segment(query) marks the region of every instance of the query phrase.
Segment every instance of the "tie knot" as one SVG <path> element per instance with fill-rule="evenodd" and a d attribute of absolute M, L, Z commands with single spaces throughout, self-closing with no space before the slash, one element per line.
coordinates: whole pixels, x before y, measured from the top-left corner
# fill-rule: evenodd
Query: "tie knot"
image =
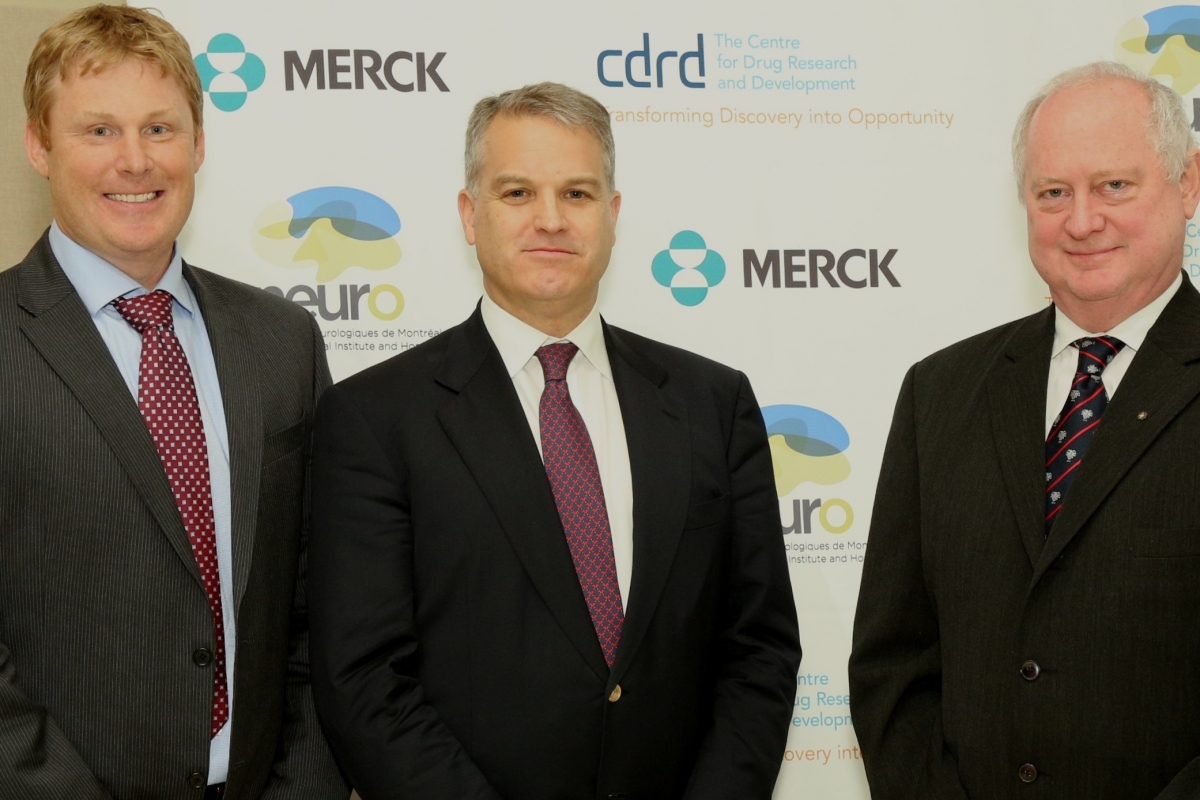
<path fill-rule="evenodd" d="M 148 328 L 173 325 L 172 309 L 173 296 L 168 292 L 160 289 L 150 293 L 130 298 L 119 298 L 112 303 L 125 320 L 141 334 Z"/>
<path fill-rule="evenodd" d="M 568 367 L 571 361 L 578 351 L 578 347 L 574 344 L 569 342 L 559 342 L 538 348 L 535 354 L 541 364 L 546 382 L 565 380 Z"/>
<path fill-rule="evenodd" d="M 1076 340 L 1073 344 L 1079 351 L 1078 373 L 1089 375 L 1095 380 L 1099 380 L 1104 369 L 1120 351 L 1125 345 L 1121 340 L 1109 336 L 1089 337 Z"/>

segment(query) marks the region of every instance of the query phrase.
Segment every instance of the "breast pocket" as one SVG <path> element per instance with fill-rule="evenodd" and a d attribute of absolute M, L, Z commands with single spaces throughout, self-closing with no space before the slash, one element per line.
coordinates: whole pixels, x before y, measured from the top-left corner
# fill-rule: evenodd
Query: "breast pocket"
<path fill-rule="evenodd" d="M 262 464 L 265 466 L 293 452 L 305 444 L 307 435 L 307 428 L 303 421 L 276 433 L 269 434 L 264 440 L 262 460 Z"/>
<path fill-rule="evenodd" d="M 684 531 L 696 530 L 720 524 L 726 521 L 729 517 L 731 509 L 731 495 L 726 494 L 718 498 L 693 505 L 689 508 L 684 527 Z"/>
<path fill-rule="evenodd" d="M 1134 529 L 1131 533 L 1131 550 L 1135 559 L 1161 559 L 1200 558 L 1200 529 L 1177 529 Z"/>

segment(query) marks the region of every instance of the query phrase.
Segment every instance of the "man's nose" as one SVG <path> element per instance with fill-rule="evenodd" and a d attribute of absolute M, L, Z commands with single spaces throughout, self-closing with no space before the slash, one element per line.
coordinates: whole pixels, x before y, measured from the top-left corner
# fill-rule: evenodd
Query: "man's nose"
<path fill-rule="evenodd" d="M 119 146 L 119 156 L 117 164 L 119 171 L 133 175 L 140 175 L 149 170 L 152 160 L 146 143 L 141 136 L 135 135 L 122 136 Z"/>
<path fill-rule="evenodd" d="M 1105 220 L 1098 200 L 1089 193 L 1078 194 L 1073 198 L 1065 226 L 1066 232 L 1075 239 L 1083 239 L 1104 228 Z"/>
<path fill-rule="evenodd" d="M 566 219 L 562 211 L 560 198 L 555 195 L 544 195 L 538 198 L 535 220 L 535 224 L 539 230 L 550 232 L 558 232 L 566 227 Z"/>

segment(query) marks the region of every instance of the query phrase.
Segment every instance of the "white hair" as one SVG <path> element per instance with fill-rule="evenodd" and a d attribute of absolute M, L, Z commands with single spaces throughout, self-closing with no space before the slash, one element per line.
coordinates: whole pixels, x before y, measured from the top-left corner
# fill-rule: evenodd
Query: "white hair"
<path fill-rule="evenodd" d="M 1118 79 L 1133 80 L 1143 88 L 1152 106 L 1147 124 L 1147 135 L 1170 182 L 1177 184 L 1189 164 L 1189 153 L 1195 146 L 1191 127 L 1182 98 L 1172 90 L 1155 79 L 1117 62 L 1100 61 L 1067 70 L 1054 77 L 1042 87 L 1026 105 L 1019 117 L 1013 134 L 1012 147 L 1013 166 L 1019 197 L 1024 202 L 1023 190 L 1027 160 L 1028 135 L 1033 116 L 1044 101 L 1057 92 L 1086 84 Z"/>

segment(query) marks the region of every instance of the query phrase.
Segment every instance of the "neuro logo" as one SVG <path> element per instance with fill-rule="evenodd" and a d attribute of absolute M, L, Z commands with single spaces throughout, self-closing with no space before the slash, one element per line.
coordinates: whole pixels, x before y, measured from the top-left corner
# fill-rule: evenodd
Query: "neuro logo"
<path fill-rule="evenodd" d="M 1116 60 L 1150 75 L 1157 77 L 1179 94 L 1186 95 L 1200 84 L 1200 6 L 1180 5 L 1160 8 L 1128 21 L 1118 32 L 1114 48 Z"/>
<path fill-rule="evenodd" d="M 266 74 L 264 62 L 255 54 L 247 52 L 241 40 L 233 34 L 223 33 L 213 37 L 208 44 L 207 51 L 196 56 L 194 60 L 201 80 L 203 91 L 208 93 L 215 107 L 222 111 L 231 112 L 240 109 L 246 101 L 248 93 L 262 87 Z"/>
<path fill-rule="evenodd" d="M 252 238 L 255 250 L 267 262 L 283 267 L 305 267 L 315 263 L 317 283 L 326 283 L 335 279 L 348 269 L 355 266 L 370 270 L 383 270 L 395 266 L 401 259 L 401 250 L 395 238 L 401 228 L 400 218 L 392 206 L 378 196 L 355 188 L 328 186 L 306 190 L 268 207 L 255 221 Z"/>
<path fill-rule="evenodd" d="M 696 306 L 706 298 L 709 289 L 720 283 L 725 277 L 726 265 L 722 255 L 708 248 L 702 236 L 694 231 L 685 230 L 679 232 L 672 238 L 668 249 L 659 252 L 652 261 L 652 275 L 659 284 L 670 289 L 675 300 L 685 306 Z"/>
<path fill-rule="evenodd" d="M 797 405 L 773 405 L 762 408 L 772 457 L 778 497 L 783 498 L 790 494 L 802 483 L 809 482 L 825 486 L 841 483 L 850 475 L 851 467 L 844 451 L 850 446 L 849 436 L 844 426 L 832 416 L 814 408 Z"/>

